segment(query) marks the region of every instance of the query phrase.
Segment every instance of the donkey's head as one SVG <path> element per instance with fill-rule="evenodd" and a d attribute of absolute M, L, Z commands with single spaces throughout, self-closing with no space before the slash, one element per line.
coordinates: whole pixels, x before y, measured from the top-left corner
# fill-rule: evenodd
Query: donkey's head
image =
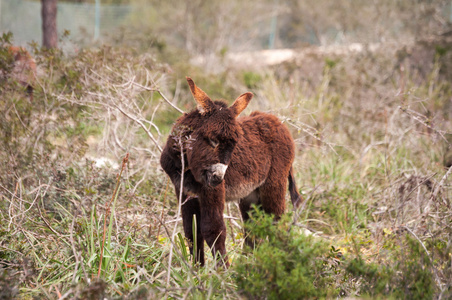
<path fill-rule="evenodd" d="M 223 101 L 212 101 L 206 93 L 196 86 L 192 79 L 187 77 L 188 83 L 193 96 L 197 103 L 197 111 L 193 112 L 193 117 L 197 120 L 191 124 L 196 124 L 192 130 L 192 140 L 187 150 L 187 157 L 191 172 L 197 181 L 211 187 L 219 185 L 223 180 L 234 150 L 243 133 L 242 129 L 236 120 L 237 116 L 246 108 L 253 95 L 252 93 L 245 93 L 239 96 L 229 108 Z"/>

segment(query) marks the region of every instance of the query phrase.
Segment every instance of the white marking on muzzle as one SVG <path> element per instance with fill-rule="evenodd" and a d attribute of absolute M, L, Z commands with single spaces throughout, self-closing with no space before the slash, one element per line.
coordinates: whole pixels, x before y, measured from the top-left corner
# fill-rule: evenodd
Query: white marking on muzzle
<path fill-rule="evenodd" d="M 227 165 L 220 163 L 219 163 L 212 165 L 211 168 L 213 175 L 222 178 L 224 178 L 225 173 L 228 167 Z"/>

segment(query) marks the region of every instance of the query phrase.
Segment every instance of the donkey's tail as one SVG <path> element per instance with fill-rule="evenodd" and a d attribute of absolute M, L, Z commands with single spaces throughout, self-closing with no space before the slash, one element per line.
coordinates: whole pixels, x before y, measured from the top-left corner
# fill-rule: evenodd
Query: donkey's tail
<path fill-rule="evenodd" d="M 293 168 L 291 165 L 291 167 L 288 178 L 289 182 L 289 191 L 291 199 L 294 209 L 297 209 L 301 204 L 303 200 L 299 193 L 298 192 L 295 181 Z"/>

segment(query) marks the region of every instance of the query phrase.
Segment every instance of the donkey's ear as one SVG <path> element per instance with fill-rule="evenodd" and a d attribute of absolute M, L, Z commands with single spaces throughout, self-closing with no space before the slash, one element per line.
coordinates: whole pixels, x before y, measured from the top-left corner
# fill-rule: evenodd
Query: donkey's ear
<path fill-rule="evenodd" d="M 207 113 L 213 109 L 214 105 L 214 104 L 208 95 L 202 90 L 196 86 L 194 82 L 190 77 L 186 77 L 188 83 L 192 94 L 194 98 L 197 103 L 197 108 L 200 113 L 203 114 Z"/>
<path fill-rule="evenodd" d="M 253 96 L 253 95 L 250 91 L 239 96 L 234 102 L 230 108 L 232 110 L 236 117 L 246 108 Z"/>

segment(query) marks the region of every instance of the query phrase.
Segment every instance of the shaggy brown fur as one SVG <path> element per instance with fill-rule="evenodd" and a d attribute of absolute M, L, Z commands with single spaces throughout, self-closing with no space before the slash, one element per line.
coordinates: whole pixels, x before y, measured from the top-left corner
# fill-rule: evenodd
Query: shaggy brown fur
<path fill-rule="evenodd" d="M 192 231 L 194 218 L 197 225 L 197 239 L 196 247 L 195 260 L 204 265 L 204 239 L 211 248 L 214 257 L 219 254 L 227 264 L 225 244 L 226 230 L 223 215 L 225 201 L 238 200 L 242 216 L 245 222 L 249 219 L 248 212 L 252 204 L 259 204 L 266 213 L 273 214 L 277 219 L 285 211 L 285 193 L 289 179 L 289 191 L 295 208 L 302 202 L 294 181 L 292 165 L 295 153 L 293 140 L 287 127 L 275 116 L 261 112 L 254 112 L 248 117 L 236 118 L 247 106 L 253 95 L 249 93 L 241 94 L 229 108 L 223 101 L 213 101 L 187 77 L 191 91 L 198 105 L 197 109 L 180 117 L 175 124 L 161 156 L 161 166 L 171 179 L 175 187 L 176 195 L 180 194 L 182 168 L 181 151 L 183 155 L 185 168 L 183 172 L 182 211 L 183 225 L 186 237 L 193 244 L 194 236 Z"/>

